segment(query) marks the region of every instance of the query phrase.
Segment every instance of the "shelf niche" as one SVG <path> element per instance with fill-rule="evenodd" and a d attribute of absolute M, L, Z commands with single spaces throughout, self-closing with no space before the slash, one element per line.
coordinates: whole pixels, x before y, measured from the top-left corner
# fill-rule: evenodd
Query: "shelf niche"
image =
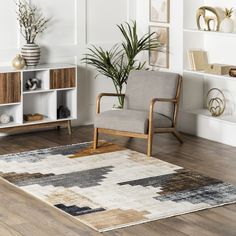
<path fill-rule="evenodd" d="M 52 120 L 56 120 L 56 95 L 55 91 L 51 91 L 53 92 L 42 93 L 32 94 L 24 94 L 23 101 L 23 115 L 28 114 L 36 114 L 36 113 L 40 114 L 44 116 L 44 119 L 38 122 L 47 122 Z M 24 123 L 29 123 L 28 121 L 24 121 Z"/>
<path fill-rule="evenodd" d="M 40 91 L 49 90 L 49 70 L 44 70 L 40 71 L 27 71 L 23 72 L 23 92 L 35 92 Z M 26 83 L 28 79 L 34 79 L 32 78 L 36 78 L 40 81 L 39 86 L 36 90 L 27 90 L 26 87 Z"/>
<path fill-rule="evenodd" d="M 4 114 L 10 116 L 10 122 L 6 124 L 4 124 L 0 123 L 0 128 L 3 128 L 12 126 L 22 124 L 23 122 L 22 115 L 21 117 L 22 111 L 22 105 L 20 104 L 16 105 L 10 105 L 0 106 L 0 116 Z"/>
<path fill-rule="evenodd" d="M 68 118 L 67 119 L 74 119 L 76 117 L 77 111 L 76 93 L 76 90 L 59 90 L 61 91 L 57 91 L 57 109 L 61 106 L 65 107 L 63 108 L 68 108 L 70 112 L 70 117 L 66 117 Z M 57 115 L 57 119 L 59 120 L 64 119 L 66 119 L 66 118 L 62 118 L 60 119 Z"/>

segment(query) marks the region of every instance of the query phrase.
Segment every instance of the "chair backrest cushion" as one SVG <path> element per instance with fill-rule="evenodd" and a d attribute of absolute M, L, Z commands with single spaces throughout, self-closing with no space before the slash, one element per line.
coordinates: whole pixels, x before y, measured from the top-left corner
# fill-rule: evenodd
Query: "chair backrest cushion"
<path fill-rule="evenodd" d="M 132 71 L 129 76 L 126 90 L 125 103 L 125 108 L 129 109 L 149 111 L 150 103 L 153 98 L 170 98 L 172 99 L 176 98 L 178 83 L 180 75 L 175 73 L 155 71 L 138 70 L 136 71 Z M 174 104 L 170 103 L 157 102 L 154 109 L 154 111 L 172 118 L 174 110 Z"/>

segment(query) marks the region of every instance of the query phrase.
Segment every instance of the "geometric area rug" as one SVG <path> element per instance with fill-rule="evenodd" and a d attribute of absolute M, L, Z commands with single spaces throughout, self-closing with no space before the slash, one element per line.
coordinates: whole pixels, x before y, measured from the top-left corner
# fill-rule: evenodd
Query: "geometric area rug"
<path fill-rule="evenodd" d="M 0 177 L 50 205 L 68 214 L 83 223 L 100 232 L 111 230 L 170 217 L 215 207 L 236 202 L 236 186 L 183 168 L 154 158 L 149 158 L 145 155 L 110 143 L 102 142 L 99 150 L 93 151 L 90 143 L 84 143 L 39 150 L 15 154 L 0 155 Z"/>

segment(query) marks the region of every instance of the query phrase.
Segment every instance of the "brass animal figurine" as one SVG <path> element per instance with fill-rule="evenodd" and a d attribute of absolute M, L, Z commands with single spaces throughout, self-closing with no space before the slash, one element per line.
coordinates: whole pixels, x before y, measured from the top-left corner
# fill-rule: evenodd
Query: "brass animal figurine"
<path fill-rule="evenodd" d="M 219 31 L 220 27 L 220 18 L 218 13 L 215 8 L 210 7 L 206 6 L 203 6 L 199 8 L 196 14 L 196 18 L 197 26 L 199 30 L 212 31 Z M 205 23 L 205 25 L 203 29 L 200 23 L 202 17 L 203 18 Z M 211 26 L 211 22 L 215 23 L 214 24 L 214 28 L 212 30 Z"/>

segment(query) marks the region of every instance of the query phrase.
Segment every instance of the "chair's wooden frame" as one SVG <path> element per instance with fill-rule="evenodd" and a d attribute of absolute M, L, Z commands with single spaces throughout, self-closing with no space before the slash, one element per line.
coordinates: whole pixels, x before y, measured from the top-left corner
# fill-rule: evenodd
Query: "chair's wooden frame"
<path fill-rule="evenodd" d="M 182 145 L 183 141 L 179 133 L 176 128 L 177 124 L 177 116 L 179 108 L 180 93 L 182 81 L 182 77 L 178 78 L 176 94 L 175 98 L 168 99 L 166 98 L 153 98 L 151 101 L 149 111 L 149 122 L 148 133 L 146 134 L 121 131 L 109 129 L 99 128 L 94 127 L 94 149 L 97 149 L 98 145 L 98 141 L 99 133 L 103 133 L 121 136 L 122 136 L 147 139 L 148 141 L 147 151 L 147 155 L 149 158 L 152 154 L 152 149 L 153 137 L 154 133 L 172 133 Z M 153 125 L 153 118 L 154 108 L 157 102 L 165 102 L 174 103 L 174 110 L 172 122 L 172 127 L 168 128 L 154 128 Z M 125 97 L 125 94 L 106 93 L 102 93 L 98 95 L 96 103 L 96 113 L 99 114 L 100 112 L 101 101 L 102 97 L 117 97 L 121 96 Z"/>

